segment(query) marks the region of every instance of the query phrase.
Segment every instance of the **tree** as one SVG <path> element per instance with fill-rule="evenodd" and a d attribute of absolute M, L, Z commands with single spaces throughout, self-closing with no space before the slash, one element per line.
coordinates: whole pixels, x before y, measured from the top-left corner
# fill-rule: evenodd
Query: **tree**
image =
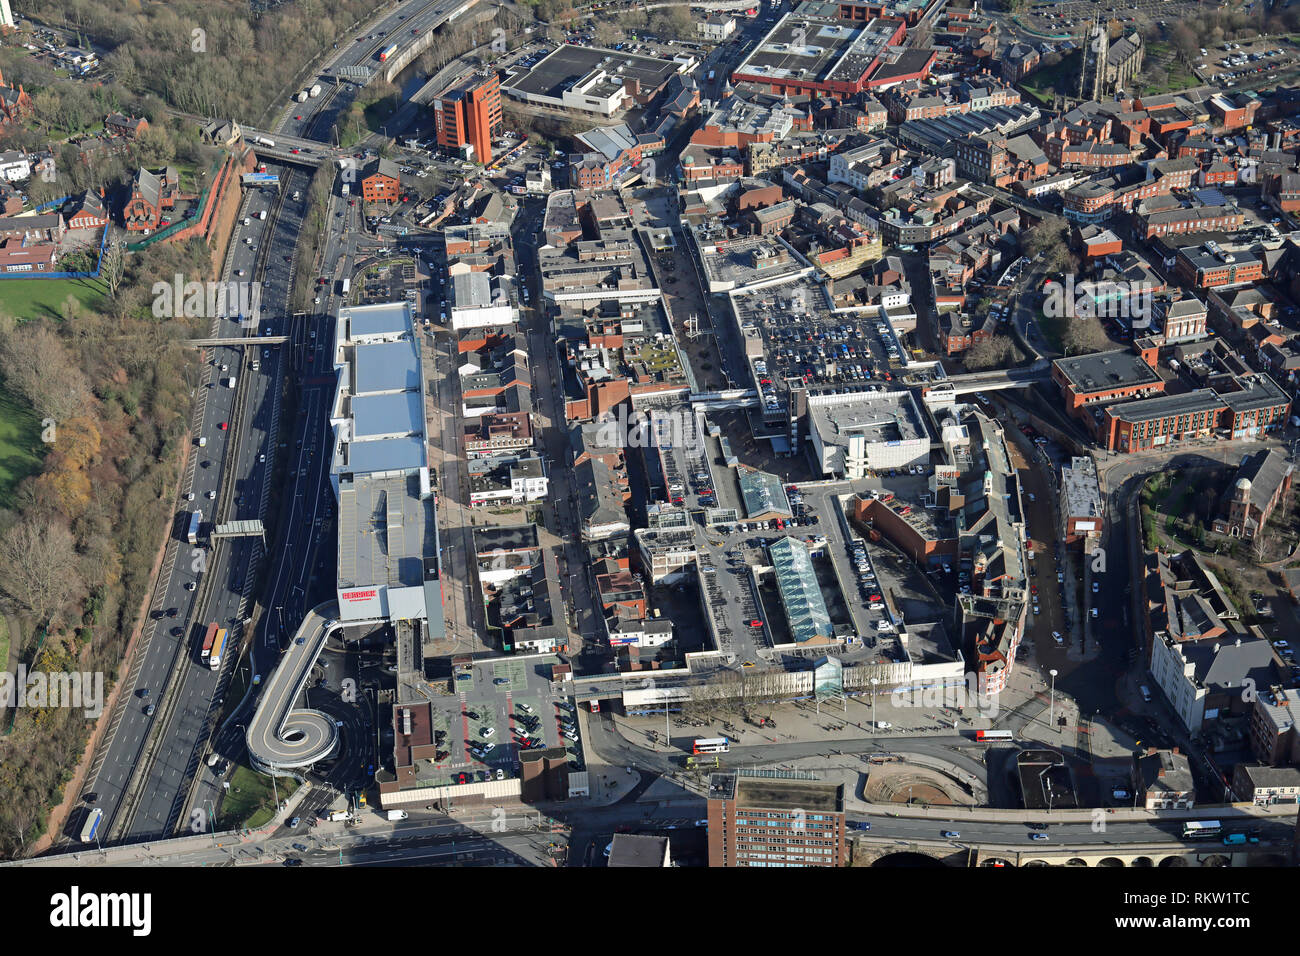
<path fill-rule="evenodd" d="M 66 526 L 37 515 L 26 515 L 0 537 L 0 592 L 43 624 L 51 622 L 62 612 L 71 596 L 81 585 L 73 537 Z"/>
<path fill-rule="evenodd" d="M 996 335 L 989 338 L 978 341 L 962 354 L 962 362 L 969 371 L 981 371 L 1009 366 L 1015 361 L 1018 353 L 1014 343 L 1004 335 Z"/>
<path fill-rule="evenodd" d="M 106 287 L 110 298 L 115 300 L 123 279 L 125 266 L 124 246 L 122 242 L 110 241 L 105 246 L 101 262 L 100 276 Z"/>
<path fill-rule="evenodd" d="M 1062 341 L 1067 355 L 1080 354 L 1099 351 L 1107 347 L 1110 343 L 1099 320 L 1094 317 L 1073 316 L 1067 319 L 1062 335 Z"/>
<path fill-rule="evenodd" d="M 1041 255 L 1041 266 L 1044 271 L 1051 272 L 1064 271 L 1071 258 L 1068 246 L 1067 224 L 1063 218 L 1058 216 L 1047 216 L 1040 222 L 1022 232 L 1020 236 L 1020 243 L 1022 251 L 1031 258 Z"/>
<path fill-rule="evenodd" d="M 57 422 L 65 421 L 84 409 L 90 399 L 84 375 L 74 364 L 66 348 L 56 334 L 43 324 L 33 328 L 34 322 L 0 336 L 0 365 L 3 369 L 6 383 L 20 393 L 42 417 L 52 418 Z"/>

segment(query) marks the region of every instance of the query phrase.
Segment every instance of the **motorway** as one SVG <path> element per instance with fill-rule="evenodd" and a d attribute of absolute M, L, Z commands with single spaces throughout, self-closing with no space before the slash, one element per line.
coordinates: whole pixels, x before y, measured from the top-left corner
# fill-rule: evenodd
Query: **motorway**
<path fill-rule="evenodd" d="M 246 346 L 207 349 L 196 391 L 195 436 L 207 439 L 203 448 L 195 442 L 181 489 L 194 499 L 181 501 L 142 643 L 124 686 L 128 692 L 112 715 L 109 733 L 92 766 L 89 786 L 110 821 L 110 839 L 144 838 L 169 831 L 182 809 L 187 786 L 206 738 L 214 702 L 220 703 L 227 678 L 199 663 L 196 648 L 205 623 L 213 620 L 231 628 L 226 660 L 238 656 L 250 591 L 262 546 L 258 537 L 226 539 L 194 547 L 181 540 L 189 510 L 203 510 L 205 524 L 261 518 L 265 512 L 279 411 L 277 398 L 283 371 L 279 346 Z M 252 279 L 262 258 L 261 323 L 242 325 L 237 317 L 213 317 L 212 333 L 224 337 L 282 333 L 293 267 L 280 255 L 262 255 L 261 244 L 292 249 L 303 215 L 302 206 L 286 199 L 276 217 L 277 194 L 257 192 L 246 195 L 239 214 L 250 222 L 235 229 L 223 279 L 240 282 Z M 282 170 L 284 190 L 306 189 L 306 174 Z M 148 772 L 136 794 L 126 793 L 132 769 L 143 762 Z M 71 836 L 81 817 L 73 814 L 66 832 Z M 144 714 L 148 702 L 158 707 L 153 719 Z M 235 389 L 223 384 L 231 375 L 237 380 Z M 125 794 L 127 812 L 118 818 Z M 266 210 L 266 222 L 255 216 Z"/>
<path fill-rule="evenodd" d="M 226 662 L 238 658 L 255 583 L 261 583 L 262 540 L 254 537 L 226 539 L 195 548 L 181 540 L 190 510 L 203 509 L 205 522 L 242 520 L 266 518 L 272 468 L 276 465 L 281 392 L 286 373 L 304 379 L 299 398 L 302 413 L 294 430 L 301 438 L 284 459 L 296 458 L 296 469 L 285 476 L 290 482 L 287 531 L 277 543 L 280 558 L 268 607 L 276 612 L 262 616 L 262 630 L 247 677 L 269 671 L 279 654 L 279 634 L 316 602 L 307 598 L 320 545 L 329 538 L 330 503 L 326 500 L 327 418 L 333 379 L 323 380 L 328 336 L 309 334 L 309 320 L 297 323 L 289 314 L 296 245 L 306 211 L 309 177 L 303 168 L 268 166 L 281 177 L 280 192 L 249 192 L 243 199 L 240 216 L 225 263 L 223 281 L 261 281 L 261 327 L 243 328 L 237 318 L 212 316 L 211 335 L 228 339 L 260 334 L 292 336 L 294 348 L 243 346 L 210 348 L 195 387 L 194 447 L 183 481 L 181 500 L 146 625 L 103 744 L 92 761 L 87 790 L 105 812 L 109 841 L 148 839 L 172 832 L 185 806 L 233 668 L 215 672 L 200 663 L 195 650 L 205 624 L 214 620 L 231 627 Z M 342 104 L 331 94 L 288 106 L 283 132 L 295 136 L 328 129 Z M 409 0 L 366 29 L 389 34 L 406 20 L 429 26 L 461 5 L 445 0 L 425 5 Z M 356 65 L 387 43 L 345 45 L 341 39 L 340 50 L 327 67 Z M 216 798 L 219 782 L 205 766 L 195 803 Z M 330 217 L 331 246 L 356 219 L 352 212 L 341 219 Z M 66 823 L 65 836 L 75 839 L 85 814 L 73 812 Z M 236 756 L 233 738 L 217 739 L 217 751 Z M 222 383 L 232 374 L 238 383 L 232 390 Z M 326 301 L 319 313 L 325 317 L 332 302 Z"/>

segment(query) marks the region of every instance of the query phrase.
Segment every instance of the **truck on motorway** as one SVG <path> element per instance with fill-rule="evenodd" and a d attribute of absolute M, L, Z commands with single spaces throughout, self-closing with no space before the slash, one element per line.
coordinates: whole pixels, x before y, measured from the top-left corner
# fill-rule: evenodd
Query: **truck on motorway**
<path fill-rule="evenodd" d="M 219 624 L 214 622 L 208 624 L 206 628 L 200 650 L 200 660 L 205 663 L 209 661 L 212 648 L 216 635 L 220 628 Z"/>
<path fill-rule="evenodd" d="M 230 376 L 226 381 L 226 386 L 232 389 L 236 387 L 237 381 L 237 376 Z"/>
<path fill-rule="evenodd" d="M 309 96 L 313 98 L 318 96 L 321 92 L 322 88 L 320 84 L 313 84 L 308 91 Z"/>
<path fill-rule="evenodd" d="M 228 636 L 228 631 L 224 628 L 218 628 L 214 638 L 208 661 L 210 668 L 215 671 L 220 669 L 221 664 L 224 659 L 225 652 Z"/>
<path fill-rule="evenodd" d="M 258 136 L 254 138 L 254 142 L 257 144 L 272 148 L 275 148 L 275 142 L 268 137 L 262 136 Z"/>
<path fill-rule="evenodd" d="M 397 51 L 397 43 L 392 43 L 379 52 L 378 59 L 382 62 L 386 60 Z"/>
<path fill-rule="evenodd" d="M 341 191 L 341 195 L 346 196 L 350 195 L 350 184 L 346 183 L 342 183 Z"/>
<path fill-rule="evenodd" d="M 305 89 L 297 94 L 296 98 L 297 102 L 304 102 L 308 99 L 309 95 L 309 91 Z"/>
<path fill-rule="evenodd" d="M 398 821 L 408 819 L 408 812 L 403 810 L 388 810 L 386 816 L 387 820 L 392 821 Z"/>
<path fill-rule="evenodd" d="M 187 534 L 187 541 L 192 545 L 198 543 L 198 535 L 203 516 L 201 511 L 194 511 L 190 516 Z"/>
<path fill-rule="evenodd" d="M 82 843 L 89 843 L 95 840 L 98 830 L 103 818 L 103 812 L 102 808 L 96 808 L 91 810 L 82 829 L 80 837 Z"/>

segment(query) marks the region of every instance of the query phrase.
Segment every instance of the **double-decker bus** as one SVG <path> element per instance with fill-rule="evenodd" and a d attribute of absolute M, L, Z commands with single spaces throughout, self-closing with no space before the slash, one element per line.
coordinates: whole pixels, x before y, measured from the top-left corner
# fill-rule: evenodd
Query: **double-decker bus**
<path fill-rule="evenodd" d="M 717 738 L 699 738 L 694 740 L 693 745 L 693 754 L 726 753 L 729 751 L 729 742 L 728 738 L 722 737 Z"/>
<path fill-rule="evenodd" d="M 1222 831 L 1222 825 L 1220 821 L 1214 820 L 1193 820 L 1184 822 L 1182 834 L 1182 839 L 1203 839 L 1218 836 Z"/>
<path fill-rule="evenodd" d="M 1014 735 L 1011 731 L 999 730 L 977 730 L 976 735 L 977 741 L 1004 740 L 1014 740 Z"/>
<path fill-rule="evenodd" d="M 91 811 L 84 824 L 80 836 L 81 842 L 85 843 L 89 843 L 95 840 L 101 822 L 103 817 L 103 810 L 99 807 Z"/>

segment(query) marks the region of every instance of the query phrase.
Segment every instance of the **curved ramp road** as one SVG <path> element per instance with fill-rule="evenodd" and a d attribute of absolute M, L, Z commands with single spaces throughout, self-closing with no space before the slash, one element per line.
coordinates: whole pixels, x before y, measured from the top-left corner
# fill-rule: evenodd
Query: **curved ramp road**
<path fill-rule="evenodd" d="M 256 765 L 269 771 L 307 767 L 329 756 L 337 747 L 338 735 L 334 719 L 322 712 L 305 708 L 294 709 L 294 704 L 303 693 L 313 668 L 333 629 L 333 616 L 339 612 L 334 601 L 319 606 L 308 613 L 262 692 L 254 715 L 248 726 L 246 741 L 250 757 Z"/>

